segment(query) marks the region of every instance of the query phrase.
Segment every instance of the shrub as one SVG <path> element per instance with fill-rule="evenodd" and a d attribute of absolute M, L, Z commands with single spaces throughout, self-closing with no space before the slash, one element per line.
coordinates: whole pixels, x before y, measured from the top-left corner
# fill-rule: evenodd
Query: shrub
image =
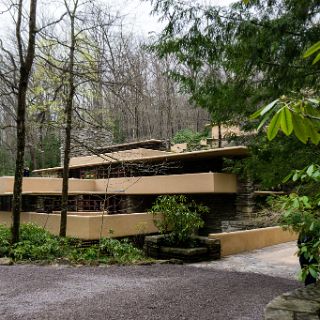
<path fill-rule="evenodd" d="M 187 149 L 188 151 L 201 150 L 202 148 L 201 143 L 200 145 L 201 140 L 207 137 L 208 136 L 208 132 L 201 133 L 192 131 L 193 130 L 188 129 L 184 129 L 179 131 L 178 131 L 172 139 L 173 143 L 187 143 Z"/>
<path fill-rule="evenodd" d="M 119 263 L 128 263 L 140 260 L 142 260 L 144 256 L 142 251 L 135 247 L 126 239 L 121 240 L 106 238 L 100 239 L 100 252 L 107 255 L 112 262 Z"/>
<path fill-rule="evenodd" d="M 10 249 L 10 256 L 15 260 L 52 260 L 63 255 L 63 247 L 60 242 L 58 237 L 53 236 L 42 228 L 32 224 L 21 225 L 20 234 L 20 241 L 12 246 Z"/>
<path fill-rule="evenodd" d="M 71 261 L 80 262 L 91 262 L 95 261 L 100 262 L 99 257 L 99 249 L 98 245 L 94 245 L 86 248 L 78 248 L 75 250 L 73 250 L 73 254 L 68 256 L 68 257 Z"/>
<path fill-rule="evenodd" d="M 179 246 L 185 246 L 189 244 L 192 236 L 198 229 L 204 225 L 204 223 L 200 215 L 210 210 L 206 207 L 195 203 L 194 201 L 188 202 L 186 197 L 183 195 L 172 195 L 174 196 L 165 195 L 163 196 L 159 196 L 150 211 L 154 216 L 154 223 L 161 233 L 166 235 L 166 239 L 169 244 Z M 162 213 L 162 219 L 158 217 Z"/>
<path fill-rule="evenodd" d="M 274 203 L 278 206 L 279 210 L 282 214 L 280 218 L 280 223 L 284 229 L 287 229 L 298 233 L 301 244 L 298 245 L 297 256 L 304 256 L 305 259 L 314 262 L 305 266 L 301 271 L 299 275 L 299 280 L 304 280 L 309 273 L 315 278 L 317 278 L 317 274 L 320 272 L 319 267 L 320 259 L 319 255 L 320 235 L 320 222 L 319 217 L 320 217 L 318 205 L 308 196 L 302 196 L 292 193 L 288 196 L 281 196 L 274 199 Z"/>
<path fill-rule="evenodd" d="M 7 256 L 9 255 L 10 249 L 10 230 L 4 226 L 2 225 L 0 225 L 0 257 Z"/>
<path fill-rule="evenodd" d="M 320 274 L 320 258 L 319 254 L 320 250 L 320 195 L 318 188 L 313 192 L 307 195 L 303 194 L 300 194 L 298 188 L 296 193 L 292 193 L 287 196 L 281 196 L 274 199 L 274 203 L 282 214 L 280 221 L 281 225 L 285 228 L 293 231 L 299 233 L 298 257 L 303 256 L 305 260 L 311 262 L 303 267 L 300 273 L 300 279 L 305 280 L 309 273 L 314 278 L 318 278 Z M 287 177 L 288 181 L 290 178 L 295 182 L 299 180 L 301 184 L 316 183 L 320 182 L 320 165 L 311 165 L 301 170 L 295 170 Z"/>
<path fill-rule="evenodd" d="M 58 237 L 51 234 L 42 228 L 32 224 L 21 225 L 20 234 L 20 241 L 12 246 L 10 243 L 10 229 L 0 225 L 0 257 L 4 256 L 8 256 L 12 257 L 14 261 L 34 261 L 39 260 L 48 261 L 52 261 L 58 258 L 64 258 L 72 262 L 83 263 L 90 263 L 94 262 L 107 263 L 133 263 L 136 261 L 144 259 L 143 253 L 132 245 L 128 240 L 105 239 L 101 239 L 99 244 L 94 245 L 85 248 L 81 246 L 81 241 L 76 239 Z"/>

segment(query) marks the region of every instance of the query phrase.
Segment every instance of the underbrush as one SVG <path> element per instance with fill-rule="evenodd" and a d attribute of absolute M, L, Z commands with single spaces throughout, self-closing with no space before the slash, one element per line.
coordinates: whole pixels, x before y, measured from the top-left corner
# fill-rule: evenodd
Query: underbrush
<path fill-rule="evenodd" d="M 49 262 L 58 261 L 62 259 L 71 263 L 82 264 L 94 264 L 101 263 L 112 264 L 116 263 L 123 264 L 128 264 L 146 260 L 143 252 L 135 247 L 127 239 L 117 240 L 118 239 L 103 238 L 96 244 L 89 247 L 82 247 L 80 240 L 69 238 L 62 238 L 51 234 L 42 228 L 32 224 L 23 224 L 20 229 L 20 241 L 12 246 L 10 243 L 10 229 L 0 224 L 0 257 L 10 257 L 14 262 L 25 261 L 45 261 Z"/>

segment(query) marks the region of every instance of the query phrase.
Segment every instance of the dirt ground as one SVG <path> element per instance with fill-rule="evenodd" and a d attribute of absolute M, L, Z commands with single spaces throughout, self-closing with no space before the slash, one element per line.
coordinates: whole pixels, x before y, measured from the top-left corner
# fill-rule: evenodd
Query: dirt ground
<path fill-rule="evenodd" d="M 256 273 L 240 272 L 190 265 L 113 266 L 105 267 L 82 267 L 16 265 L 14 266 L 0 266 L 0 320 L 36 320 L 55 320 L 66 319 L 70 320 L 135 319 L 195 319 L 226 320 L 263 319 L 263 310 L 266 304 L 276 296 L 284 292 L 289 291 L 301 286 L 297 281 L 283 277 L 274 277 Z"/>

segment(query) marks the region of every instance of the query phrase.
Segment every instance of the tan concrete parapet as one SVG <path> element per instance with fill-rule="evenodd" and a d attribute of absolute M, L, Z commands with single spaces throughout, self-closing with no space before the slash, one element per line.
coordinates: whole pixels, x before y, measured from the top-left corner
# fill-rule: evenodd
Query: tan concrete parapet
<path fill-rule="evenodd" d="M 136 177 L 99 179 L 69 179 L 69 194 L 105 194 L 125 194 L 132 195 L 155 194 L 172 194 L 203 193 L 237 193 L 237 180 L 235 175 L 222 173 L 195 173 L 193 174 L 167 175 L 163 176 Z M 59 195 L 62 191 L 62 178 L 50 178 L 30 177 L 23 179 L 23 194 L 36 194 L 49 195 L 54 194 Z M 0 177 L 0 195 L 8 195 L 12 194 L 14 177 Z"/>
<path fill-rule="evenodd" d="M 21 212 L 21 223 L 33 223 L 39 226 L 44 228 L 54 235 L 59 235 L 60 221 L 60 214 L 52 214 L 29 212 Z M 67 236 L 72 237 L 83 239 L 89 239 L 89 216 L 74 216 L 70 215 L 72 216 L 68 216 L 67 231 Z M 10 228 L 11 225 L 11 212 L 6 212 L 0 211 L 0 224 L 3 224 Z"/>
<path fill-rule="evenodd" d="M 96 179 L 96 190 L 102 191 L 106 189 L 107 185 L 107 193 L 112 194 L 172 194 L 203 193 L 237 193 L 237 181 L 236 176 L 232 174 L 216 173 L 199 173 L 195 174 L 187 174 L 162 176 L 140 177 L 121 178 L 109 179 L 109 181 L 102 179 Z"/>
<path fill-rule="evenodd" d="M 22 189 L 23 193 L 27 193 L 46 194 L 60 194 L 62 191 L 62 179 L 60 178 L 29 177 L 25 177 L 23 180 L 23 184 Z M 69 178 L 69 191 L 78 193 L 95 190 L 95 181 L 88 179 L 75 179 Z M 14 177 L 0 177 L 0 195 L 11 194 L 13 191 Z"/>
<path fill-rule="evenodd" d="M 141 234 L 149 234 L 158 232 L 158 231 L 153 222 L 153 215 L 148 213 L 117 214 L 115 215 L 98 215 L 96 213 L 83 213 L 79 214 L 73 213 L 69 213 L 67 223 L 67 236 L 87 240 L 96 240 L 102 237 L 120 237 L 131 236 Z M 60 221 L 60 214 L 51 214 L 28 212 L 21 212 L 21 223 L 33 223 L 44 228 L 54 235 L 59 235 Z M 11 212 L 6 212 L 0 211 L 0 224 L 3 224 L 10 228 L 11 225 Z"/>
<path fill-rule="evenodd" d="M 136 235 L 141 234 L 146 234 L 157 233 L 158 231 L 154 224 L 153 219 L 153 215 L 148 213 L 133 213 L 131 214 L 125 214 L 107 215 L 103 217 L 96 216 L 90 218 L 90 228 L 89 239 L 99 239 L 101 234 L 102 237 L 120 237 Z"/>
<path fill-rule="evenodd" d="M 297 240 L 298 236 L 296 233 L 291 232 L 283 230 L 281 227 L 267 227 L 269 228 L 264 228 L 231 232 L 209 234 L 209 238 L 215 239 L 219 239 L 221 242 L 221 256 L 226 256 L 243 252 L 262 248 L 286 242 Z"/>

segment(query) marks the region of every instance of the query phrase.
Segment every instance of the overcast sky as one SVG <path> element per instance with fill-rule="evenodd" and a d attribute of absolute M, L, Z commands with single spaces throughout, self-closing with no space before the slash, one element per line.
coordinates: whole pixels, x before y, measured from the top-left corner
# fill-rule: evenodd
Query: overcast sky
<path fill-rule="evenodd" d="M 157 22 L 157 18 L 153 16 L 150 16 L 151 6 L 148 2 L 142 2 L 139 0 L 116 0 L 118 1 L 110 0 L 100 0 L 119 10 L 121 13 L 126 15 L 126 19 L 127 23 L 132 25 L 132 31 L 135 33 L 141 33 L 142 35 L 146 35 L 150 32 L 155 31 L 157 32 L 161 30 L 161 24 Z M 198 2 L 200 3 L 221 6 L 227 6 L 236 0 L 196 0 L 193 2 Z"/>
<path fill-rule="evenodd" d="M 151 10 L 151 6 L 149 2 L 137 0 L 96 0 L 107 4 L 113 10 L 118 12 L 125 17 L 124 23 L 128 31 L 138 35 L 146 36 L 151 32 L 160 32 L 162 26 L 158 21 L 157 17 L 150 15 Z M 48 12 L 50 16 L 56 14 L 60 11 L 58 4 L 62 2 L 61 0 L 39 0 L 39 11 L 44 8 Z M 13 27 L 12 20 L 8 14 L 2 14 L 0 17 L 0 36 L 5 35 Z M 191 0 L 194 2 L 213 5 L 223 6 L 227 6 L 236 0 Z M 0 0 L 0 12 L 8 8 L 8 0 Z M 62 6 L 61 9 L 63 11 Z"/>

